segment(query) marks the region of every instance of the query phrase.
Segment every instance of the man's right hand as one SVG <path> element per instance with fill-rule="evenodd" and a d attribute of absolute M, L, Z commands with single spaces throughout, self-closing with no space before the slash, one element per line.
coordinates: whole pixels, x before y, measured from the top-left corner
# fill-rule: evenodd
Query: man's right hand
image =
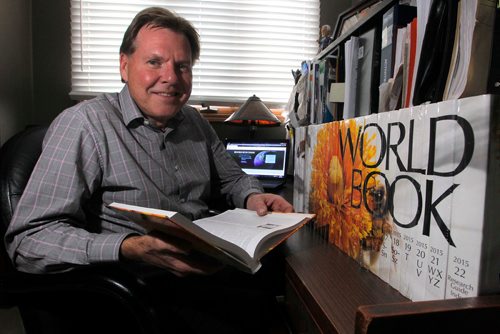
<path fill-rule="evenodd" d="M 123 258 L 135 261 L 142 261 L 165 269 L 177 276 L 182 277 L 194 274 L 205 275 L 209 275 L 214 273 L 221 269 L 223 265 L 215 259 L 204 256 L 195 250 L 190 242 L 178 236 L 164 233 L 155 232 L 151 232 L 145 235 L 132 235 L 126 238 L 121 244 L 120 253 Z"/>

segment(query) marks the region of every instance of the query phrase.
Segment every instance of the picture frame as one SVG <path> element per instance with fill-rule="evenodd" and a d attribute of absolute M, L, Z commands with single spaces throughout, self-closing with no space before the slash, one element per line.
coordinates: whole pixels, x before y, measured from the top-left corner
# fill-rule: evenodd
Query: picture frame
<path fill-rule="evenodd" d="M 335 40 L 341 36 L 358 23 L 369 16 L 373 10 L 380 3 L 384 0 L 365 0 L 355 5 L 343 12 L 339 14 L 335 27 L 333 35 L 333 39 Z"/>

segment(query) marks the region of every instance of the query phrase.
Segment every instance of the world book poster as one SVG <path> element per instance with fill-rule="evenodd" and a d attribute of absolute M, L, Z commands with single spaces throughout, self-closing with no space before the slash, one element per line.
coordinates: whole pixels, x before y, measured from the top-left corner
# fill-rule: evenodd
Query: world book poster
<path fill-rule="evenodd" d="M 306 199 L 293 202 L 304 203 L 304 210 L 316 213 L 316 223 L 329 228 L 328 240 L 411 300 L 416 301 L 467 297 L 500 292 L 499 272 L 500 268 L 500 221 L 498 213 L 498 200 L 500 193 L 500 156 L 499 99 L 491 94 L 429 104 L 314 126 L 316 131 L 308 131 L 306 159 L 304 165 L 312 170 L 305 174 Z"/>

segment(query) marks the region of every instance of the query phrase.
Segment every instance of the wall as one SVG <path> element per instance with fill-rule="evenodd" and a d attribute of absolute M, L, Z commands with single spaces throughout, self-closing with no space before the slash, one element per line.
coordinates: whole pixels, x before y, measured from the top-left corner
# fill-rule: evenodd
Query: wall
<path fill-rule="evenodd" d="M 52 0 L 48 1 L 32 0 L 33 50 L 33 69 L 34 123 L 41 124 L 49 124 L 53 118 L 63 110 L 73 104 L 69 96 L 71 88 L 71 63 L 70 44 L 71 40 L 70 29 L 70 0 Z"/>
<path fill-rule="evenodd" d="M 73 104 L 68 95 L 70 89 L 70 68 L 71 64 L 70 49 L 70 38 L 69 1 L 65 0 L 37 1 L 24 1 L 0 0 L 0 45 L 4 46 L 0 55 L 0 122 L 0 144 L 25 127 L 34 124 L 48 124 L 61 110 Z"/>
<path fill-rule="evenodd" d="M 359 0 L 321 0 L 320 3 L 320 26 L 325 25 L 323 24 L 328 24 L 334 29 L 337 21 L 338 15 L 348 9 L 351 5 L 359 2 Z"/>
<path fill-rule="evenodd" d="M 16 132 L 33 122 L 33 91 L 32 62 L 31 5 L 30 1 L 0 0 L 0 44 L 2 48 L 0 54 L 0 143 L 1 145 Z M 0 309 L 0 332 L 7 334 L 23 334 L 24 330 L 17 309 L 12 307 L 11 309 Z"/>
<path fill-rule="evenodd" d="M 29 1 L 0 0 L 0 45 L 2 46 L 0 56 L 0 143 L 2 143 L 20 129 L 33 121 L 32 67 L 31 46 L 31 6 Z"/>

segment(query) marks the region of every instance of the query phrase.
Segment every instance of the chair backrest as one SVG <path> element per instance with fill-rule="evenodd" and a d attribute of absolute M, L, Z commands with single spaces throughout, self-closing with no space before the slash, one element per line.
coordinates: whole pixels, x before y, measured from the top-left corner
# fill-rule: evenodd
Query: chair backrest
<path fill-rule="evenodd" d="M 47 126 L 33 126 L 25 129 L 10 138 L 0 149 L 0 272 L 10 268 L 10 261 L 7 259 L 3 240 L 6 231 L 18 202 L 24 190 L 33 169 L 41 153 L 43 139 L 47 130 Z"/>

